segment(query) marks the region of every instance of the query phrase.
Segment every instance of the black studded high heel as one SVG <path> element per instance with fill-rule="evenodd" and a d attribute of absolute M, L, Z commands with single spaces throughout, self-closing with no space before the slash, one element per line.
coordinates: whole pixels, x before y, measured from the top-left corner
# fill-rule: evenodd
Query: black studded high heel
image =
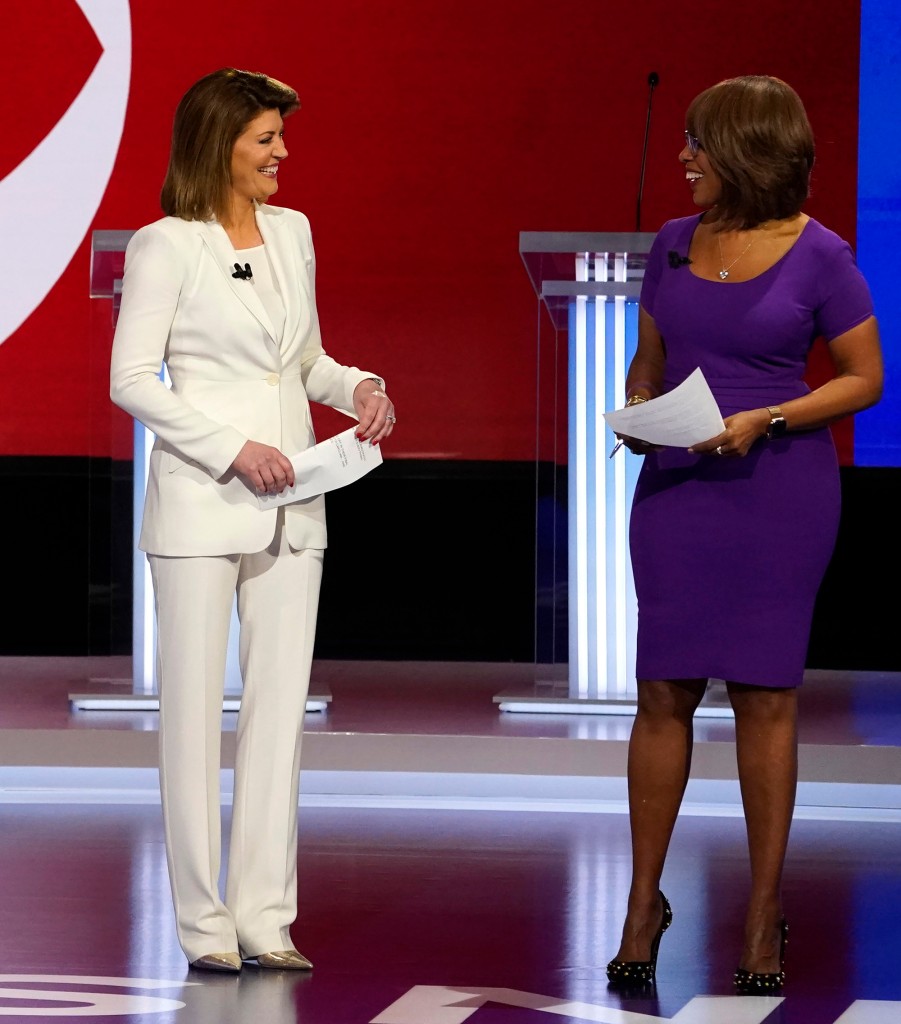
<path fill-rule="evenodd" d="M 782 918 L 779 924 L 781 936 L 780 941 L 780 971 L 776 973 L 764 973 L 752 972 L 742 968 L 737 969 L 733 977 L 734 985 L 738 994 L 757 995 L 766 995 L 778 993 L 782 988 L 785 982 L 784 960 L 788 929 L 786 920 Z"/>
<path fill-rule="evenodd" d="M 650 957 L 649 961 L 623 961 L 615 958 L 609 962 L 606 969 L 609 983 L 618 988 L 640 987 L 654 983 L 656 976 L 656 964 L 661 937 L 672 922 L 673 914 L 668 900 L 661 890 L 660 895 L 663 910 L 661 924 L 651 944 Z"/>

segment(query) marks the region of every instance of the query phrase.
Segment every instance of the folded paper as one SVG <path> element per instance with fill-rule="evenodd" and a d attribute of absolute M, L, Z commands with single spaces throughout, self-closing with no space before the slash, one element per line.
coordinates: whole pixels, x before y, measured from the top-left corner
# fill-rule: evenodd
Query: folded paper
<path fill-rule="evenodd" d="M 357 480 L 383 462 L 380 446 L 360 441 L 356 435 L 357 426 L 351 428 L 290 457 L 295 474 L 295 485 L 279 494 L 256 495 L 260 509 L 268 509 L 301 500 L 345 486 Z"/>
<path fill-rule="evenodd" d="M 616 434 L 660 445 L 685 448 L 708 440 L 723 432 L 725 426 L 718 406 L 701 369 L 697 368 L 677 387 L 653 400 L 603 414 L 605 421 Z"/>

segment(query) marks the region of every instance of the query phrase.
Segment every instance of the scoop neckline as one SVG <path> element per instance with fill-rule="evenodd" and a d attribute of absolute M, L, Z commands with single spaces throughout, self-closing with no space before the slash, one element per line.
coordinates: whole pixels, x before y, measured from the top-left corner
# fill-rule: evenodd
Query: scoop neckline
<path fill-rule="evenodd" d="M 733 281 L 730 286 L 727 281 L 701 277 L 692 271 L 689 264 L 689 271 L 694 280 L 719 285 L 727 285 L 731 287 L 742 284 L 749 284 L 758 281 L 775 269 L 793 252 L 814 219 L 808 215 L 808 219 L 799 232 L 791 246 L 771 265 L 753 277 L 740 281 Z M 690 234 L 686 254 L 690 249 L 695 232 L 700 225 L 704 214 L 698 216 L 697 221 Z"/>

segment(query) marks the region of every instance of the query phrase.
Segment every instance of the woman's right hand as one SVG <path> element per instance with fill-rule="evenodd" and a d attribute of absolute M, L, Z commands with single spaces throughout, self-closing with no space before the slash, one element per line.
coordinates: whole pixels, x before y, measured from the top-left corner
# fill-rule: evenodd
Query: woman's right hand
<path fill-rule="evenodd" d="M 632 453 L 638 455 L 644 455 L 650 452 L 658 451 L 662 450 L 664 446 L 655 444 L 636 438 L 621 435 L 617 433 L 615 435 L 620 442 Z"/>
<path fill-rule="evenodd" d="M 276 448 L 254 441 L 247 441 L 232 463 L 232 467 L 250 488 L 259 494 L 278 494 L 284 491 L 286 487 L 293 487 L 295 482 L 294 470 L 290 460 Z"/>

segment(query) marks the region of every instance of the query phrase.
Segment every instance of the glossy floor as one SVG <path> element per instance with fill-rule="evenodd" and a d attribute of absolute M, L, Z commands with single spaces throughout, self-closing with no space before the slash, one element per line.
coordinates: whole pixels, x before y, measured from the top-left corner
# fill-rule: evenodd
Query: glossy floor
<path fill-rule="evenodd" d="M 604 967 L 617 945 L 628 875 L 628 826 L 622 814 L 319 808 L 302 809 L 299 861 L 301 893 L 295 943 L 316 965 L 310 975 L 264 971 L 248 964 L 237 977 L 189 971 L 174 938 L 158 807 L 26 807 L 3 807 L 0 886 L 2 985 L 17 990 L 0 1001 L 0 1017 L 45 1009 L 48 1019 L 63 1020 L 79 996 L 99 1015 L 127 1022 L 306 1024 L 538 1024 L 552 1019 L 626 1024 L 675 1019 L 680 1024 L 834 1024 L 887 1024 L 901 1020 L 901 824 L 796 821 L 785 886 L 790 931 L 784 999 L 734 997 L 730 980 L 739 951 L 747 871 L 742 820 L 690 816 L 679 821 L 664 879 L 675 918 L 661 945 L 656 992 L 627 998 L 608 992 Z M 618 1008 L 640 1016 L 619 1017 Z"/>
<path fill-rule="evenodd" d="M 265 971 L 248 964 L 238 977 L 190 971 L 175 940 L 159 810 L 156 803 L 99 802 L 89 793 L 29 794 L 0 792 L 0 1017 L 24 1021 L 108 1017 L 125 1024 L 547 1024 L 551 1021 L 612 1024 L 899 1024 L 901 1009 L 901 815 L 817 811 L 794 821 L 785 879 L 785 907 L 790 929 L 785 993 L 776 999 L 736 997 L 730 980 L 739 954 L 748 871 L 743 821 L 734 811 L 684 814 L 677 825 L 662 885 L 673 906 L 674 920 L 662 943 L 655 991 L 626 997 L 608 990 L 604 966 L 616 950 L 628 883 L 629 819 L 612 804 L 586 802 L 578 813 L 547 800 L 512 812 L 494 799 L 400 806 L 400 799 L 371 806 L 321 795 L 301 798 L 299 866 L 300 898 L 294 940 L 315 965 L 311 975 Z M 545 758 L 544 746 L 572 758 L 573 744 L 591 751 L 621 742 L 631 724 L 545 716 L 504 718 L 491 705 L 492 693 L 523 680 L 518 666 L 319 664 L 315 673 L 332 691 L 333 704 L 326 716 L 308 716 L 308 730 L 353 751 L 352 736 L 370 757 L 369 741 L 379 733 L 398 748 L 418 733 L 440 752 L 492 736 L 504 758 L 520 743 L 530 757 Z M 65 695 L 108 666 L 61 660 L 0 659 L 0 765 L 22 765 L 25 746 L 38 752 L 27 764 L 65 763 L 75 738 L 100 749 L 104 735 L 118 735 L 124 763 L 142 763 L 131 751 L 154 739 L 154 715 L 71 714 Z M 883 748 L 883 762 L 860 762 L 864 771 L 898 773 L 893 751 L 901 746 L 901 690 L 897 678 L 823 679 L 805 691 L 801 741 L 838 770 L 858 752 Z M 700 745 L 729 747 L 729 724 L 702 726 Z M 19 735 L 18 761 L 4 758 Z M 311 748 L 325 766 L 330 751 Z"/>

